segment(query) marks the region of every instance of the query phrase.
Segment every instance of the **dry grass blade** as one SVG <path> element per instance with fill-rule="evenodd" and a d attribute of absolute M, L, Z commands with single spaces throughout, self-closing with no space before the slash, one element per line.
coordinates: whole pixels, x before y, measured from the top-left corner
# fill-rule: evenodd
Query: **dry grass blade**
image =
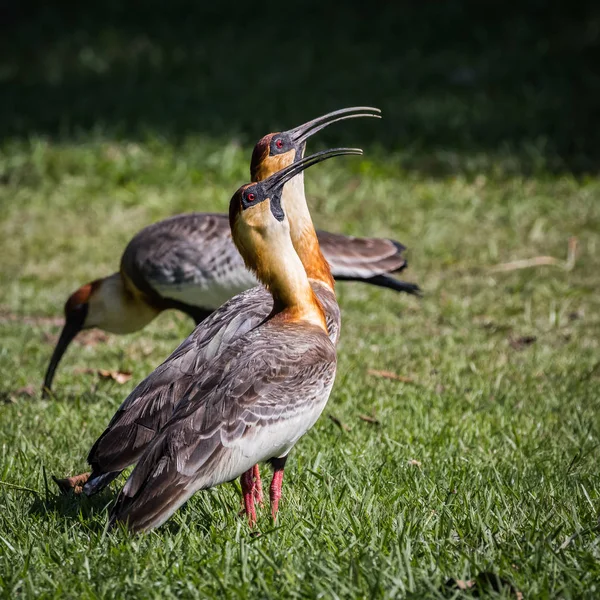
<path fill-rule="evenodd" d="M 31 385 L 27 385 L 12 391 L 12 395 L 16 397 L 27 397 L 31 398 L 37 395 L 38 389 Z"/>
<path fill-rule="evenodd" d="M 365 414 L 360 414 L 359 413 L 358 418 L 368 423 L 376 425 L 380 425 L 380 421 L 376 418 L 374 416 L 370 416 Z"/>
<path fill-rule="evenodd" d="M 527 259 L 523 259 L 497 265 L 490 270 L 493 272 L 507 272 L 522 269 L 540 266 L 559 266 L 563 264 L 562 260 L 549 256 L 540 256 Z"/>
<path fill-rule="evenodd" d="M 105 379 L 110 379 L 120 384 L 124 384 L 132 378 L 132 372 L 126 371 L 121 371 L 101 369 L 81 368 L 83 369 L 75 369 L 74 372 L 76 373 L 93 374 L 97 374 L 100 378 Z"/>
<path fill-rule="evenodd" d="M 99 369 L 97 372 L 101 378 L 107 379 L 111 379 L 115 381 L 120 384 L 124 384 L 132 378 L 132 373 L 127 371 L 115 371 Z"/>
<path fill-rule="evenodd" d="M 384 378 L 411 384 L 416 384 L 415 380 L 411 377 L 399 375 L 393 372 L 384 370 L 380 370 L 368 369 L 367 374 L 377 377 Z"/>
<path fill-rule="evenodd" d="M 578 240 L 574 237 L 570 237 L 568 243 L 568 252 L 566 261 L 550 256 L 540 256 L 503 263 L 491 268 L 491 272 L 508 272 L 516 270 L 541 266 L 559 266 L 570 272 L 575 266 L 577 256 Z"/>
<path fill-rule="evenodd" d="M 349 432 L 351 431 L 351 427 L 348 425 L 342 422 L 339 418 L 335 416 L 330 414 L 329 417 L 331 421 L 344 431 Z"/>

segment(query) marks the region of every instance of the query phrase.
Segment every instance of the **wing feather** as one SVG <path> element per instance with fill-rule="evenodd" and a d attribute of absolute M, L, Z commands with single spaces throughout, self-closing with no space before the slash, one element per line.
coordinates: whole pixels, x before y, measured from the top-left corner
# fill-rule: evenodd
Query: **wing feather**
<path fill-rule="evenodd" d="M 139 232 L 130 242 L 123 255 L 122 268 L 141 291 L 192 306 L 214 310 L 234 295 L 257 285 L 257 280 L 246 268 L 232 240 L 227 215 L 212 213 L 188 213 L 169 218 L 149 226 Z M 403 254 L 406 248 L 398 242 L 383 238 L 365 238 L 341 235 L 319 230 L 317 234 L 322 251 L 331 267 L 334 279 L 367 280 L 374 277 L 403 270 L 407 264 Z"/>
<path fill-rule="evenodd" d="M 129 242 L 122 259 L 122 268 L 141 291 L 192 306 L 215 309 L 237 294 L 257 285 L 257 280 L 246 268 L 232 240 L 228 218 L 226 214 L 204 213 L 188 213 L 169 218 L 144 228 Z"/>
<path fill-rule="evenodd" d="M 132 528 L 138 530 L 156 526 L 163 522 L 196 491 L 233 479 L 257 463 L 271 458 L 285 455 L 302 435 L 314 424 L 326 404 L 335 377 L 336 359 L 333 344 L 317 327 L 271 321 L 237 340 L 203 372 L 177 406 L 171 419 L 147 449 L 125 485 L 113 514 L 113 520 L 128 521 Z"/>
<path fill-rule="evenodd" d="M 111 420 L 108 426 L 93 446 L 88 456 L 88 461 L 96 473 L 119 471 L 136 462 L 146 446 L 169 419 L 177 402 L 185 396 L 193 381 L 209 362 L 236 339 L 261 323 L 271 311 L 272 297 L 263 287 L 256 287 L 233 298 L 199 325 L 165 362 L 160 365 L 129 394 Z"/>
<path fill-rule="evenodd" d="M 323 254 L 329 263 L 334 277 L 338 279 L 367 279 L 381 274 L 398 272 L 404 269 L 407 264 L 403 254 L 406 249 L 402 244 L 393 240 L 382 238 L 367 238 L 348 236 L 318 230 L 317 234 Z"/>
<path fill-rule="evenodd" d="M 236 296 L 202 322 L 180 345 L 167 360 L 160 365 L 134 389 L 124 401 L 90 451 L 88 461 L 95 474 L 120 471 L 136 462 L 146 447 L 172 416 L 175 406 L 191 393 L 194 382 L 207 365 L 237 340 L 251 331 L 267 318 L 272 308 L 272 297 L 263 287 L 257 287 Z M 333 293 L 324 286 L 314 283 L 313 287 L 319 299 L 324 306 L 331 338 L 335 345 L 339 337 L 340 323 L 340 313 Z M 237 378 L 241 390 L 248 385 L 248 379 Z M 217 377 L 218 373 L 211 369 L 204 377 Z M 254 382 L 259 386 L 268 384 L 261 382 Z"/>

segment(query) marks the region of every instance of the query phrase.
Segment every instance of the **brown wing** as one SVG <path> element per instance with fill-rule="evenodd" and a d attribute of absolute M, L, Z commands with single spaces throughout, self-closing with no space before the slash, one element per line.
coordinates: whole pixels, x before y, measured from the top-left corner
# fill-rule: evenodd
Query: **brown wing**
<path fill-rule="evenodd" d="M 95 473 L 119 471 L 136 462 L 146 446 L 170 418 L 175 406 L 185 394 L 194 378 L 201 372 L 207 362 L 212 359 L 228 344 L 262 322 L 272 310 L 272 297 L 263 287 L 257 287 L 233 298 L 201 323 L 167 360 L 158 367 L 130 393 L 111 420 L 107 428 L 93 446 L 87 458 Z"/>
<path fill-rule="evenodd" d="M 189 213 L 166 219 L 143 229 L 130 241 L 122 257 L 121 270 L 158 308 L 177 308 L 189 313 L 199 321 L 191 307 L 203 309 L 202 317 L 239 293 L 258 284 L 256 279 L 246 268 L 232 240 L 227 216 L 222 214 L 202 213 Z M 318 231 L 317 235 L 324 255 L 330 264 L 335 279 L 360 281 L 418 295 L 418 286 L 391 278 L 385 274 L 402 271 L 407 264 L 403 254 L 405 247 L 396 241 L 380 238 L 360 238 Z"/>
<path fill-rule="evenodd" d="M 143 530 L 160 525 L 195 492 L 236 478 L 255 464 L 276 457 L 285 456 L 296 442 L 315 422 L 325 406 L 335 377 L 336 358 L 333 344 L 320 329 L 310 325 L 293 323 L 283 324 L 274 319 L 239 339 L 209 365 L 195 381 L 176 409 L 172 418 L 143 455 L 126 483 L 113 512 L 112 521 L 127 521 L 133 530 Z"/>
<path fill-rule="evenodd" d="M 228 346 L 264 321 L 271 312 L 273 303 L 271 295 L 262 287 L 256 287 L 233 298 L 203 321 L 173 353 L 134 389 L 124 401 L 90 451 L 88 461 L 96 475 L 121 470 L 135 463 L 146 447 L 171 417 L 178 402 L 189 393 L 190 387 L 206 365 Z M 333 344 L 337 344 L 340 328 L 340 312 L 334 294 L 324 286 L 314 282 L 313 289 L 325 309 L 328 327 Z"/>
<path fill-rule="evenodd" d="M 242 259 L 233 243 L 227 215 L 207 213 L 188 213 L 166 219 L 143 229 L 130 241 L 122 257 L 121 268 L 137 288 L 160 304 L 162 298 L 191 306 L 215 309 L 235 295 L 257 285 L 257 280 L 245 267 Z"/>
<path fill-rule="evenodd" d="M 361 238 L 336 234 L 319 230 L 317 235 L 323 254 L 331 266 L 332 273 L 336 279 L 366 279 L 381 274 L 398 272 L 404 269 L 407 264 L 403 254 L 406 248 L 398 242 L 383 238 Z"/>

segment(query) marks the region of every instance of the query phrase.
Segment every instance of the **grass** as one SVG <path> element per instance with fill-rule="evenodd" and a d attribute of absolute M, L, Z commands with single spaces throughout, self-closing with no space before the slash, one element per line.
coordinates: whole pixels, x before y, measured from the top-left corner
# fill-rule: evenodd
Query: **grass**
<path fill-rule="evenodd" d="M 1 96 L 0 209 L 0 589 L 5 597 L 155 598 L 180 597 L 447 597 L 461 593 L 443 588 L 446 579 L 473 580 L 482 572 L 494 572 L 529 598 L 595 598 L 600 585 L 598 446 L 600 442 L 600 178 L 593 168 L 599 147 L 589 111 L 595 104 L 593 67 L 585 52 L 597 38 L 593 16 L 549 12 L 538 18 L 534 1 L 517 14 L 496 10 L 497 28 L 486 29 L 486 18 L 468 3 L 450 2 L 445 9 L 411 8 L 394 31 L 383 26 L 393 16 L 384 11 L 364 24 L 351 10 L 339 16 L 340 28 L 327 39 L 325 23 L 317 26 L 314 44 L 301 50 L 284 31 L 271 69 L 256 69 L 257 88 L 237 87 L 234 76 L 248 73 L 257 53 L 228 51 L 247 35 L 239 23 L 211 25 L 217 17 L 198 8 L 162 15 L 153 3 L 143 15 L 110 2 L 107 9 L 54 14 L 45 9 L 27 22 L 18 15 L 9 42 L 13 49 L 0 72 L 11 88 Z M 232 192 L 246 180 L 252 142 L 267 130 L 295 125 L 326 110 L 360 102 L 382 105 L 386 122 L 340 125 L 310 147 L 326 143 L 363 144 L 364 159 L 341 159 L 313 168 L 306 181 L 316 225 L 345 233 L 395 237 L 410 247 L 410 278 L 426 290 L 422 301 L 347 282 L 337 287 L 344 318 L 337 381 L 324 416 L 295 449 L 288 463 L 280 521 L 274 527 L 264 509 L 256 538 L 238 516 L 239 488 L 230 484 L 196 496 L 166 526 L 144 537 L 105 532 L 106 512 L 122 480 L 96 499 L 59 497 L 49 477 L 84 470 L 87 450 L 130 389 L 169 353 L 191 329 L 191 322 L 178 314 L 164 314 L 141 333 L 73 346 L 57 373 L 55 399 L 43 402 L 38 393 L 66 296 L 82 283 L 116 270 L 122 249 L 133 233 L 150 222 L 187 210 L 225 211 Z M 496 264 L 543 255 L 566 259 L 568 239 L 578 239 L 578 257 L 571 271 L 556 265 L 495 273 Z M 87 367 L 132 370 L 133 379 L 122 386 L 81 371 Z M 374 368 L 412 379 L 409 383 L 369 374 Z M 211 48 L 220 51 L 222 69 L 209 69 Z M 332 38 L 332 50 L 322 64 L 314 58 Z M 400 48 L 395 56 L 380 51 L 397 38 Z M 465 84 L 444 77 L 460 67 Z M 576 62 L 578 77 L 565 88 L 566 77 Z M 268 18 L 268 31 L 280 31 L 277 15 Z M 264 109 L 264 89 L 271 90 L 272 107 Z M 253 27 L 262 15 L 241 13 Z M 578 109 L 566 104 L 585 91 Z M 304 84 L 314 77 L 316 89 L 309 94 Z M 455 27 L 460 23 L 470 27 L 466 38 Z M 374 414 L 379 425 L 358 418 Z M 336 64 L 332 80 L 324 72 Z M 512 595 L 507 583 L 500 596 Z"/>

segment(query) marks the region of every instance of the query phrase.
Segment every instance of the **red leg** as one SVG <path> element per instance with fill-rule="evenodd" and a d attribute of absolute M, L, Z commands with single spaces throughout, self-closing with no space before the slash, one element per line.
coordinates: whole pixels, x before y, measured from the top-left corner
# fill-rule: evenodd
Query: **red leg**
<path fill-rule="evenodd" d="M 255 500 L 258 504 L 262 505 L 263 501 L 263 496 L 262 485 L 259 468 L 258 464 L 253 467 L 254 489 L 254 496 Z"/>
<path fill-rule="evenodd" d="M 256 513 L 254 503 L 254 481 L 253 468 L 252 468 L 241 475 L 241 484 L 245 511 L 248 518 L 249 526 L 252 527 L 256 524 Z"/>
<path fill-rule="evenodd" d="M 281 493 L 282 484 L 283 480 L 284 468 L 287 457 L 275 459 L 271 461 L 274 468 L 274 472 L 270 487 L 270 495 L 271 511 L 273 520 L 276 520 Z"/>

